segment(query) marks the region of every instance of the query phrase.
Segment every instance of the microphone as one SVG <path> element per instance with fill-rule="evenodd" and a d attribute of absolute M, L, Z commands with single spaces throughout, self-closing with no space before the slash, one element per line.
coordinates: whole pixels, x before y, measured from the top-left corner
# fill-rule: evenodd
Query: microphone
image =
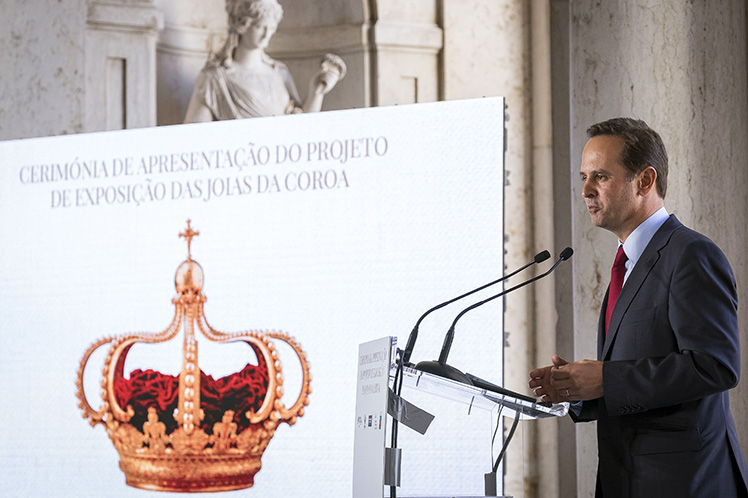
<path fill-rule="evenodd" d="M 447 364 L 447 358 L 449 354 L 454 336 L 455 325 L 460 318 L 469 311 L 547 276 L 555 270 L 561 262 L 570 259 L 573 254 L 572 248 L 566 247 L 560 254 L 558 259 L 550 269 L 543 273 L 493 296 L 472 305 L 460 312 L 454 320 L 446 335 L 438 361 L 424 361 L 420 362 L 416 365 L 416 369 L 467 384 L 474 384 L 467 375 L 455 368 Z"/>
<path fill-rule="evenodd" d="M 491 282 L 433 307 L 427 311 L 419 318 L 410 334 L 403 353 L 402 360 L 404 364 L 408 364 L 417 338 L 420 324 L 427 315 L 441 308 L 458 300 L 468 296 L 513 276 L 534 264 L 542 262 L 550 258 L 550 251 L 544 250 L 534 256 L 533 260 L 511 273 Z"/>

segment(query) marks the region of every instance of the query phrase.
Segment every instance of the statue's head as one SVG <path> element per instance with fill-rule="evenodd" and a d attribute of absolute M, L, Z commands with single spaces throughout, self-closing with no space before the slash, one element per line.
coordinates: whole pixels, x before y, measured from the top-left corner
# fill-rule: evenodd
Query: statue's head
<path fill-rule="evenodd" d="M 237 34 L 241 36 L 252 23 L 260 21 L 276 26 L 280 23 L 283 15 L 283 10 L 281 5 L 275 0 L 227 0 L 226 7 L 229 20 L 229 31 Z"/>
<path fill-rule="evenodd" d="M 282 18 L 283 10 L 277 0 L 226 0 L 226 7 L 229 27 L 227 39 L 222 49 L 209 59 L 209 64 L 217 64 L 227 67 L 232 65 L 234 52 L 243 34 L 253 25 L 264 24 L 271 30 L 262 45 L 265 45 L 274 32 Z"/>

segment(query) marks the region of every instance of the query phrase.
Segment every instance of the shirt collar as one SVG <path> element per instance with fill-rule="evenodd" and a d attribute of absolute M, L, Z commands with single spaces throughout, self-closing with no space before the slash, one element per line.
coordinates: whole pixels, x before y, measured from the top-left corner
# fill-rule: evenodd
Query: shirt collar
<path fill-rule="evenodd" d="M 669 215 L 664 206 L 663 206 L 638 226 L 629 236 L 623 244 L 624 250 L 628 258 L 626 262 L 626 279 L 654 235 L 664 223 L 668 219 Z M 622 244 L 619 239 L 619 246 Z"/>

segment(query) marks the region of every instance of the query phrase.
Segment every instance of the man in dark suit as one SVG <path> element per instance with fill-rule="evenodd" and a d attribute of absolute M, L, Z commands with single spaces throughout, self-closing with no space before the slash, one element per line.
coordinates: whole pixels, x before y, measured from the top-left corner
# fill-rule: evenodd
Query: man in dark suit
<path fill-rule="evenodd" d="M 617 118 L 590 126 L 581 166 L 582 193 L 593 224 L 613 232 L 620 242 L 611 276 L 611 284 L 603 302 L 598 327 L 598 361 L 586 360 L 569 363 L 555 355 L 551 365 L 531 371 L 529 386 L 547 401 L 572 403 L 570 413 L 575 422 L 597 420 L 598 454 L 597 497 L 748 497 L 748 473 L 729 406 L 728 390 L 738 385 L 740 360 L 736 285 L 730 265 L 720 249 L 708 238 L 682 225 L 674 215 L 668 215 L 663 205 L 667 187 L 667 155 L 660 136 L 642 121 L 625 118 Z"/>

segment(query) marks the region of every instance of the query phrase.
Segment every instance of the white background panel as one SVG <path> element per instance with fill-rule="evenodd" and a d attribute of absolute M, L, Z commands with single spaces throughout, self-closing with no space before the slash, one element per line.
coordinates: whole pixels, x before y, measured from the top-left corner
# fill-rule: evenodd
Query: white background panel
<path fill-rule="evenodd" d="M 173 317 L 174 273 L 186 256 L 186 243 L 178 237 L 189 218 L 200 235 L 192 241 L 192 255 L 205 272 L 206 318 L 221 331 L 282 330 L 296 337 L 307 352 L 313 376 L 310 406 L 294 427 L 281 426 L 269 446 L 253 488 L 221 496 L 350 496 L 358 344 L 387 335 L 397 336 L 402 348 L 418 316 L 430 307 L 500 276 L 503 265 L 503 100 L 498 98 L 347 111 L 35 139 L 0 143 L 0 327 L 4 341 L 0 353 L 0 417 L 4 442 L 0 448 L 0 478 L 17 496 L 165 496 L 127 487 L 115 452 L 102 427 L 91 428 L 78 410 L 74 384 L 78 363 L 87 347 L 102 336 L 164 330 Z M 482 475 L 490 465 L 490 423 L 483 418 L 442 430 L 421 441 L 408 439 L 403 458 L 410 458 L 403 493 L 482 492 Z M 460 319 L 450 358 L 451 365 L 501 383 L 501 301 L 496 301 Z M 423 322 L 412 361 L 436 359 L 451 319 L 471 301 L 439 310 Z M 181 367 L 181 336 L 164 346 L 135 345 L 127 361 L 126 372 L 144 366 L 175 374 Z M 214 346 L 198 334 L 201 369 L 218 377 L 242 368 L 245 349 Z M 98 178 L 57 178 L 49 173 L 52 167 L 95 162 L 100 166 Z M 309 152 L 357 140 L 371 147 L 344 161 Z M 87 392 L 92 405 L 98 406 L 102 356 L 89 362 Z M 223 158 L 217 170 L 195 160 L 194 169 L 180 170 L 182 158 L 215 152 Z M 154 158 L 176 156 L 176 172 L 144 169 Z M 276 150 L 299 145 L 298 161 L 277 162 Z M 292 358 L 282 350 L 289 395 L 295 392 Z M 250 151 L 259 152 L 265 146 L 268 152 L 266 164 L 249 164 Z M 327 174 L 328 179 L 306 189 L 305 179 Z M 435 471 L 431 461 L 451 462 L 451 471 Z M 112 167 L 130 163 L 130 174 L 113 174 Z M 85 192 L 106 193 L 93 205 Z M 479 477 L 466 484 L 465 468 Z M 58 205 L 66 191 L 69 206 Z M 164 194 L 153 200 L 147 189 Z M 188 184 L 194 197 L 185 194 Z"/>

